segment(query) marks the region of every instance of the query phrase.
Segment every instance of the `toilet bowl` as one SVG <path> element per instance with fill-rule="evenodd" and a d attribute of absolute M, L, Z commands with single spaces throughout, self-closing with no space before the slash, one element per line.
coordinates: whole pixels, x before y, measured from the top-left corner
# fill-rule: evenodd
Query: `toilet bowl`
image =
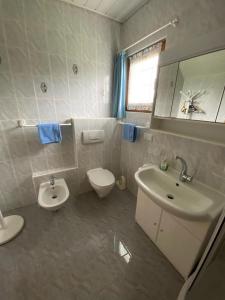
<path fill-rule="evenodd" d="M 90 183 L 93 188 L 96 192 L 99 197 L 102 198 L 108 195 L 111 191 L 115 184 L 115 178 L 114 176 L 109 170 L 101 168 L 95 168 L 97 169 L 92 169 L 86 172 Z"/>
<path fill-rule="evenodd" d="M 48 210 L 57 210 L 65 203 L 69 196 L 69 191 L 66 183 L 64 179 L 60 178 L 61 179 L 55 179 L 53 185 L 50 184 L 50 182 L 45 182 L 40 184 L 38 198 L 38 202 L 40 206 Z"/>

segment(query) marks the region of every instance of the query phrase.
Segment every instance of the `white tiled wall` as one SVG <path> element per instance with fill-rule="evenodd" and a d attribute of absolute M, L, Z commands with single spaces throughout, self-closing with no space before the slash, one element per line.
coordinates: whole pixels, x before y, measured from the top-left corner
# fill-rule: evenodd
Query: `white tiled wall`
<path fill-rule="evenodd" d="M 188 49 L 194 48 L 199 39 L 210 34 L 214 35 L 214 40 L 221 40 L 225 45 L 224 35 L 219 35 L 220 30 L 225 30 L 224 5 L 224 0 L 191 0 L 187 1 L 173 0 L 151 0 L 125 23 L 121 26 L 121 46 L 125 47 L 151 32 L 160 26 L 165 24 L 175 16 L 179 16 L 179 23 L 176 29 L 169 28 L 155 35 L 146 42 L 150 43 L 165 36 L 167 37 L 166 50 L 187 54 L 185 48 L 188 44 Z M 175 154 L 180 155 L 187 161 L 190 174 L 201 181 L 212 186 L 221 191 L 225 192 L 225 148 L 182 138 L 163 134 L 153 134 L 153 141 L 144 141 L 143 129 L 137 142 L 133 144 L 122 140 L 121 151 L 121 169 L 123 174 L 127 176 L 128 182 L 128 188 L 135 194 L 137 190 L 137 186 L 134 179 L 134 173 L 142 164 L 150 162 L 159 164 L 160 160 L 166 157 L 174 168 L 180 169 L 179 162 L 175 162 Z M 143 117 L 148 121 L 150 116 L 145 116 L 141 113 L 128 113 L 127 119 L 142 124 L 146 123 Z M 212 39 L 208 39 L 208 48 L 213 48 Z"/>
<path fill-rule="evenodd" d="M 66 167 L 75 166 L 76 149 L 74 145 L 72 127 L 63 127 L 63 142 L 59 145 L 51 145 L 43 146 L 38 142 L 36 129 L 32 128 L 16 129 L 16 119 L 26 119 L 27 123 L 34 124 L 40 121 L 63 121 L 72 117 L 109 117 L 111 109 L 111 94 L 113 57 L 119 45 L 120 25 L 105 18 L 56 0 L 0 0 L 0 55 L 1 59 L 0 72 L 0 208 L 4 210 L 31 203 L 35 198 L 31 175 L 34 172 Z M 47 93 L 42 93 L 39 85 L 44 81 L 48 88 Z M 78 65 L 78 75 L 74 74 L 72 70 L 73 63 Z"/>
<path fill-rule="evenodd" d="M 159 163 L 162 158 L 167 157 L 176 169 L 180 166 L 174 163 L 175 154 L 183 155 L 190 167 L 190 174 L 194 173 L 195 177 L 225 192 L 224 170 L 225 162 L 225 153 L 223 148 L 161 134 L 154 134 L 152 141 L 145 141 L 143 137 L 144 131 L 140 130 L 140 135 L 136 143 L 130 143 L 120 140 L 120 129 L 113 119 L 88 119 L 91 117 L 110 117 L 111 106 L 112 68 L 113 57 L 119 45 L 120 25 L 97 15 L 55 0 L 0 0 L 0 142 L 0 208 L 4 210 L 32 203 L 36 200 L 32 179 L 32 172 L 74 167 L 74 171 L 69 171 L 64 175 L 74 193 L 88 191 L 90 187 L 84 174 L 88 168 L 102 166 L 112 170 L 117 176 L 120 171 L 127 176 L 129 189 L 136 194 L 137 187 L 133 176 L 138 167 L 147 162 Z M 223 7 L 223 0 L 182 1 L 178 0 L 152 0 L 123 25 L 121 38 L 122 46 L 128 45 L 163 24 L 176 15 L 181 19 L 177 31 L 169 30 L 163 33 L 167 35 L 167 47 L 181 48 L 185 39 L 191 42 L 210 32 L 215 32 L 225 26 Z M 75 135 L 71 127 L 63 127 L 63 142 L 59 145 L 40 145 L 34 128 L 16 129 L 16 119 L 23 118 L 31 124 L 46 120 L 63 121 L 72 117 L 83 117 L 87 119 L 75 119 Z M 102 129 L 106 131 L 106 141 L 101 144 L 83 146 L 81 142 L 81 129 Z M 149 114 L 130 114 L 126 118 L 142 124 L 149 120 Z M 48 87 L 47 93 L 43 94 L 40 89 L 41 82 L 45 82 Z M 74 75 L 72 68 L 73 63 L 78 65 L 78 74 Z"/>
<path fill-rule="evenodd" d="M 73 131 L 74 141 L 70 141 L 70 143 L 74 143 L 74 163 L 72 164 L 69 156 L 67 157 L 68 163 L 65 168 L 57 168 L 42 172 L 36 172 L 34 175 L 33 180 L 37 194 L 39 188 L 39 184 L 49 180 L 49 176 L 52 174 L 58 178 L 63 177 L 69 186 L 70 194 L 75 196 L 78 194 L 87 192 L 92 189 L 87 178 L 86 173 L 89 169 L 101 167 L 111 170 L 116 177 L 119 175 L 120 169 L 121 132 L 121 128 L 117 123 L 116 119 L 112 118 L 77 118 L 73 120 L 75 130 Z M 92 144 L 82 144 L 82 130 L 92 130 L 90 129 L 100 130 L 104 130 L 105 136 L 104 142 Z M 58 145 L 50 145 L 55 149 Z"/>
<path fill-rule="evenodd" d="M 198 44 L 198 40 L 205 36 L 208 37 L 210 33 L 219 34 L 220 30 L 224 29 L 224 0 L 190 0 L 186 1 L 174 0 L 151 0 L 121 26 L 121 46 L 125 47 L 160 27 L 166 24 L 175 17 L 179 17 L 179 23 L 176 29 L 169 27 L 151 37 L 147 42 L 151 42 L 166 36 L 166 49 L 169 50 L 172 48 L 180 50 L 184 47 L 188 45 L 192 45 L 194 49 L 193 43 Z M 208 39 L 209 48 L 213 48 L 212 39 Z M 220 38 L 222 42 L 222 36 Z"/>
<path fill-rule="evenodd" d="M 194 141 L 192 140 L 159 133 L 154 133 L 149 130 L 140 130 L 137 142 L 133 144 L 122 140 L 121 149 L 121 173 L 126 176 L 129 190 L 136 194 L 137 192 L 137 185 L 134 178 L 134 174 L 140 166 L 147 163 L 151 163 L 159 165 L 162 160 L 166 159 L 169 163 L 170 167 L 181 170 L 180 162 L 175 160 L 176 155 L 183 157 L 186 161 L 188 165 L 188 173 L 194 177 L 194 179 L 198 180 L 224 193 L 225 193 L 225 148 L 201 142 Z M 138 123 L 139 124 L 144 124 L 143 117 L 138 119 L 138 113 L 128 113 L 127 119 Z M 144 139 L 144 132 L 152 133 L 152 140 L 148 141 Z M 145 118 L 149 121 L 149 116 Z"/>
<path fill-rule="evenodd" d="M 116 177 L 119 175 L 120 169 L 120 161 L 121 139 L 121 127 L 117 123 L 116 119 L 112 118 L 92 119 L 74 119 L 75 127 L 75 145 L 77 157 L 77 164 L 79 171 L 79 193 L 90 191 L 90 187 L 86 175 L 86 171 L 93 168 L 101 167 L 106 168 L 112 171 Z M 90 129 L 104 130 L 105 134 L 105 138 L 104 143 L 88 144 L 82 144 L 82 131 L 85 130 L 92 130 Z"/>

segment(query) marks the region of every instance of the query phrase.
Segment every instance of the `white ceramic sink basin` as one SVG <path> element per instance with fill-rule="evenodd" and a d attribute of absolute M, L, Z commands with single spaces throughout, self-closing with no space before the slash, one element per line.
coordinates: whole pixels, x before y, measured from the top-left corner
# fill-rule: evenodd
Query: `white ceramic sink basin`
<path fill-rule="evenodd" d="M 180 217 L 191 220 L 212 219 L 216 217 L 221 211 L 225 204 L 225 196 L 222 194 L 197 181 L 190 183 L 184 183 L 179 181 L 179 173 L 174 170 L 170 170 L 165 172 L 160 170 L 158 166 L 151 165 L 147 166 L 144 166 L 135 173 L 135 178 L 138 185 L 153 201 L 164 209 L 177 216 Z"/>

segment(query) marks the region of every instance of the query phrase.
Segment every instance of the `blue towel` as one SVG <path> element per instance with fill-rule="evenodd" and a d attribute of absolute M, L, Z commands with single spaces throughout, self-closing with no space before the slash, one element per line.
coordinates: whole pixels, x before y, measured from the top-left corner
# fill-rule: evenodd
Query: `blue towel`
<path fill-rule="evenodd" d="M 135 124 L 129 123 L 127 123 L 123 125 L 123 139 L 124 139 L 131 142 L 135 142 L 137 137 L 137 128 Z"/>
<path fill-rule="evenodd" d="M 61 130 L 59 123 L 42 123 L 37 125 L 38 129 L 39 139 L 41 144 L 59 143 L 62 141 L 62 137 Z"/>

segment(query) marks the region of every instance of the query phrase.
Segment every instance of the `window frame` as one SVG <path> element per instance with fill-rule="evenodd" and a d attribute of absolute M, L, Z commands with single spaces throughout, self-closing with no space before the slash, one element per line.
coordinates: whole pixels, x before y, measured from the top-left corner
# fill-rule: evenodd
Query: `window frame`
<path fill-rule="evenodd" d="M 166 44 L 166 40 L 165 38 L 163 39 L 158 41 L 148 46 L 143 48 L 144 49 L 139 50 L 136 52 L 128 56 L 127 63 L 127 74 L 126 95 L 126 99 L 125 110 L 128 112 L 137 112 L 152 113 L 153 109 L 153 106 L 152 109 L 148 110 L 132 109 L 128 109 L 128 94 L 129 82 L 130 66 L 130 62 L 129 57 L 134 55 L 142 51 L 143 51 L 148 48 L 158 44 L 161 43 L 162 43 L 161 47 L 161 51 L 160 53 L 164 51 L 165 49 Z M 158 77 L 159 69 L 159 65 L 158 63 L 157 72 L 157 77 L 155 82 L 155 86 L 156 88 Z M 153 105 L 155 99 L 156 93 L 155 94 L 153 100 Z"/>

